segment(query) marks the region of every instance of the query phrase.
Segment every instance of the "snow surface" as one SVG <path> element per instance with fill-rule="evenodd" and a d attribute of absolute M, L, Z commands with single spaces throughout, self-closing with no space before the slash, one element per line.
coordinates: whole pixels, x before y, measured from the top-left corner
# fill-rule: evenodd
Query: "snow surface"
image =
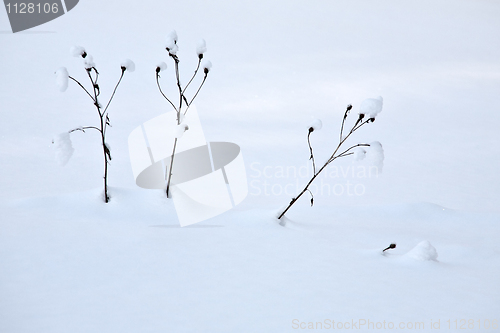
<path fill-rule="evenodd" d="M 164 191 L 110 188 L 111 202 L 107 205 L 102 202 L 102 189 L 57 196 L 20 199 L 0 206 L 5 217 L 0 235 L 0 262 L 5 273 L 1 275 L 0 328 L 2 332 L 241 332 L 294 332 L 292 321 L 318 322 L 328 319 L 344 322 L 361 319 L 399 323 L 424 322 L 429 332 L 429 322 L 440 320 L 442 326 L 448 318 L 498 318 L 498 277 L 500 273 L 499 245 L 495 238 L 485 236 L 499 233 L 498 214 L 473 214 L 450 210 L 431 204 L 420 204 L 337 207 L 316 206 L 311 209 L 298 209 L 285 228 L 277 224 L 271 210 L 244 206 L 206 222 L 183 228 L 179 228 L 172 205 L 165 204 Z M 431 241 L 439 252 L 439 261 L 414 259 L 415 255 L 433 258 L 423 240 Z M 396 249 L 381 253 L 394 239 L 398 244 Z"/>
<path fill-rule="evenodd" d="M 293 329 L 293 321 L 316 323 L 328 319 L 345 322 L 360 319 L 391 322 L 424 322 L 428 333 L 430 323 L 440 320 L 441 331 L 449 331 L 445 320 L 499 320 L 500 232 L 500 131 L 500 64 L 500 5 L 497 1 L 434 0 L 406 1 L 211 1 L 145 2 L 138 6 L 117 6 L 116 2 L 86 0 L 63 16 L 25 32 L 12 34 L 5 11 L 0 10 L 0 102 L 0 169 L 0 332 L 293 332 L 322 330 Z M 128 156 L 127 137 L 135 127 L 172 109 L 157 90 L 153 66 L 162 58 L 169 66 L 162 75 L 162 88 L 169 97 L 178 96 L 173 61 L 164 48 L 164 35 L 174 28 L 182 35 L 179 66 L 182 83 L 189 80 L 199 61 L 193 51 L 201 36 L 211 45 L 210 56 L 217 70 L 210 74 L 195 101 L 207 141 L 235 142 L 240 146 L 248 175 L 249 195 L 236 209 L 194 226 L 180 229 L 173 205 L 162 192 L 136 188 Z M 64 132 L 80 124 L 94 125 L 99 117 L 88 95 L 77 86 L 61 95 L 54 87 L 54 70 L 65 65 L 74 78 L 91 90 L 86 72 L 68 54 L 69 46 L 85 45 L 99 61 L 100 102 L 108 101 L 121 72 L 117 65 L 125 56 L 137 61 L 136 73 L 121 83 L 108 111 L 113 127 L 108 128 L 105 139 L 113 146 L 113 160 L 109 163 L 110 204 L 102 203 L 103 159 L 98 131 L 75 132 L 71 136 L 74 154 L 63 169 L 54 160 L 52 133 Z M 289 202 L 309 180 L 312 172 L 304 126 L 313 115 L 323 120 L 323 129 L 313 137 L 314 153 L 318 161 L 328 158 L 339 141 L 339 130 L 347 104 L 353 104 L 353 111 L 346 120 L 346 129 L 354 124 L 363 99 L 384 95 L 384 116 L 356 131 L 345 146 L 380 141 L 385 153 L 383 174 L 370 173 L 371 160 L 354 161 L 353 155 L 335 161 L 313 182 L 314 206 L 310 207 L 309 196 L 302 197 L 287 213 L 280 227 L 273 213 Z M 418 246 L 426 240 L 436 249 L 437 260 L 416 260 L 408 254 L 417 248 L 427 258 L 433 257 L 429 247 Z M 185 94 L 192 97 L 203 77 L 199 74 Z M 392 242 L 398 248 L 381 253 Z"/>

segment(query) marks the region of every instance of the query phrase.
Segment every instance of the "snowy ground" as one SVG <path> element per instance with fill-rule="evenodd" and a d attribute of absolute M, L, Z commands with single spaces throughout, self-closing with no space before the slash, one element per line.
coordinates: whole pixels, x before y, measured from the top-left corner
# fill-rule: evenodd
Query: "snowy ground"
<path fill-rule="evenodd" d="M 500 136 L 499 132 L 500 46 L 500 4 L 493 1 L 421 1 L 410 4 L 396 1 L 220 2 L 185 1 L 174 3 L 154 1 L 124 6 L 118 1 L 82 1 L 70 13 L 25 33 L 11 34 L 5 12 L 0 9 L 0 169 L 0 332 L 283 332 L 308 331 L 309 323 L 321 323 L 326 331 L 329 323 L 361 323 L 385 323 L 396 327 L 425 332 L 433 330 L 478 332 L 500 321 L 500 204 Z M 170 109 L 156 89 L 153 70 L 159 61 L 168 61 L 170 69 L 162 76 L 166 84 L 174 73 L 163 47 L 166 34 L 174 28 L 179 35 L 181 70 L 188 74 L 196 63 L 195 46 L 204 37 L 213 69 L 196 103 L 207 139 L 240 144 L 248 173 L 249 197 L 236 209 L 191 227 L 180 228 L 171 202 L 159 192 L 136 188 L 128 158 L 127 137 L 136 126 Z M 352 143 L 381 141 L 386 156 L 382 175 L 361 178 L 356 171 L 365 164 L 346 159 L 334 165 L 318 182 L 314 208 L 306 197 L 290 210 L 285 229 L 277 224 L 272 215 L 307 181 L 307 125 L 314 116 L 323 120 L 323 128 L 312 137 L 316 155 L 323 161 L 331 151 L 347 103 L 357 108 L 365 97 L 384 96 L 384 109 L 375 123 L 357 133 Z M 86 79 L 80 61 L 68 53 L 72 45 L 86 46 L 101 73 L 103 95 L 108 97 L 120 73 L 119 64 L 128 57 L 136 62 L 136 71 L 125 76 L 110 109 L 111 127 L 108 136 L 114 159 L 110 167 L 111 203 L 101 203 L 102 163 L 98 137 L 92 133 L 72 133 L 74 156 L 63 169 L 54 162 L 53 135 L 83 125 L 94 125 L 99 120 L 87 98 L 73 83 L 63 95 L 55 86 L 54 72 L 64 65 L 75 78 Z M 390 243 L 397 243 L 396 249 L 381 253 Z"/>

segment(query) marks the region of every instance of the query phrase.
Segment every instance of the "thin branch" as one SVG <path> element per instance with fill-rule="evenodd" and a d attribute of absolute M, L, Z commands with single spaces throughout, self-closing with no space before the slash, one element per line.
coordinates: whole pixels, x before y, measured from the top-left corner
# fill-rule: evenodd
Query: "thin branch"
<path fill-rule="evenodd" d="M 179 108 L 180 109 L 176 110 L 177 116 L 177 123 L 179 126 L 180 122 L 180 113 L 182 109 L 183 95 L 181 86 L 180 82 L 180 78 L 178 65 L 179 61 L 177 57 L 174 55 L 171 57 L 174 59 L 175 63 L 175 69 L 177 85 L 179 90 L 180 97 Z M 168 199 L 170 196 L 170 185 L 173 165 L 175 154 L 177 142 L 177 138 L 175 138 L 174 143 L 173 149 L 171 157 L 170 166 L 168 172 L 168 178 L 167 180 L 166 193 Z"/>
<path fill-rule="evenodd" d="M 183 96 L 185 92 L 193 80 L 195 78 L 200 66 L 202 59 L 200 58 L 197 65 L 196 70 L 195 70 L 193 75 L 188 83 L 184 88 L 182 91 Z"/>
<path fill-rule="evenodd" d="M 352 108 L 352 106 L 353 105 L 349 104 L 346 109 L 343 119 L 340 133 L 340 140 L 338 141 L 342 141 L 343 130 L 344 128 L 345 121 L 347 117 L 349 112 Z"/>
<path fill-rule="evenodd" d="M 92 69 L 94 69 L 95 72 L 98 73 L 96 69 L 95 71 L 95 68 L 90 68 L 91 69 L 87 69 L 86 71 L 91 82 L 94 92 L 94 96 L 93 101 L 94 99 L 94 104 L 96 107 L 98 112 L 101 119 L 101 124 L 103 115 L 100 110 L 101 108 L 98 101 L 97 97 L 98 97 L 96 86 L 96 82 L 92 77 L 91 73 Z M 102 128 L 102 123 L 101 126 Z"/>
<path fill-rule="evenodd" d="M 366 147 L 371 145 L 367 144 L 358 144 L 353 146 L 352 146 L 346 150 L 335 157 L 329 160 L 327 163 L 330 163 L 337 158 L 347 156 L 353 154 L 352 152 L 348 154 L 345 153 L 347 153 L 352 149 L 357 147 L 361 147 L 365 146 Z"/>
<path fill-rule="evenodd" d="M 312 192 L 308 189 L 307 192 L 308 190 L 311 196 L 311 201 L 310 199 L 311 204 L 311 208 L 313 206 L 314 202 L 314 197 Z"/>
<path fill-rule="evenodd" d="M 185 111 L 184 114 L 184 116 L 187 112 L 189 108 L 193 102 L 194 100 L 197 96 L 199 92 L 203 86 L 206 80 L 207 76 L 207 74 L 205 74 L 205 75 L 202 82 L 193 98 L 191 100 L 188 104 L 188 106 Z"/>
<path fill-rule="evenodd" d="M 109 100 L 103 112 L 103 116 L 105 114 L 113 98 L 120 83 L 124 75 L 125 71 L 125 70 L 122 69 L 122 72 L 120 77 Z"/>
<path fill-rule="evenodd" d="M 350 153 L 337 155 L 335 159 L 347 156 L 355 154 L 352 152 Z"/>
<path fill-rule="evenodd" d="M 313 170 L 313 174 L 316 174 L 315 161 L 313 153 L 313 150 L 310 141 L 310 136 L 313 131 L 311 129 L 313 128 L 311 127 L 308 133 L 307 139 L 310 151 L 310 160 L 312 160 Z"/>
<path fill-rule="evenodd" d="M 74 78 L 70 76 L 68 76 L 70 80 L 71 79 L 79 85 L 88 95 L 95 103 L 94 97 L 92 97 L 92 96 L 88 91 L 79 81 Z"/>
<path fill-rule="evenodd" d="M 371 118 L 368 118 L 366 121 L 362 122 L 362 118 L 358 118 L 358 120 L 351 130 L 349 134 L 349 135 L 356 131 L 357 130 L 362 126 L 370 122 L 371 122 Z"/>
<path fill-rule="evenodd" d="M 84 134 L 86 129 L 94 129 L 100 132 L 102 131 L 98 128 L 93 126 L 87 126 L 83 127 L 79 127 L 69 131 L 68 133 L 71 133 L 77 131 L 82 131 Z"/>
<path fill-rule="evenodd" d="M 99 73 L 95 67 L 93 67 L 91 68 L 95 71 L 96 75 L 95 81 L 96 85 L 98 80 L 99 74 Z"/>
<path fill-rule="evenodd" d="M 172 102 L 163 92 L 160 85 L 159 81 L 159 77 L 160 77 L 158 73 L 157 72 L 156 77 L 157 85 L 159 89 L 160 92 L 165 99 L 169 102 L 176 112 L 178 112 L 177 108 L 175 106 Z"/>
<path fill-rule="evenodd" d="M 171 157 L 170 165 L 168 173 L 167 187 L 166 190 L 167 198 L 170 198 L 170 184 L 172 173 L 173 164 L 176 147 L 177 142 L 177 138 L 175 138 L 174 143 L 173 151 Z"/>
<path fill-rule="evenodd" d="M 178 111 L 177 114 L 177 123 L 179 126 L 180 122 L 180 113 L 182 109 L 183 98 L 184 100 L 185 98 L 183 94 L 181 85 L 180 80 L 179 67 L 178 65 L 179 61 L 177 57 L 173 59 L 175 60 L 175 66 L 176 80 L 179 92 L 179 98 L 180 98 Z"/>
<path fill-rule="evenodd" d="M 337 147 L 325 164 L 321 167 L 317 173 L 315 173 L 300 193 L 294 198 L 291 201 L 287 207 L 278 217 L 280 220 L 285 214 L 302 195 L 307 191 L 309 191 L 309 187 L 319 174 L 334 160 L 340 157 L 348 156 L 346 153 L 351 149 L 358 146 L 367 144 L 361 144 L 353 146 L 337 156 L 335 156 L 340 148 L 343 144 L 354 132 L 367 123 L 371 121 L 369 119 L 359 124 L 362 120 L 361 116 L 354 125 L 348 135 L 340 141 Z"/>

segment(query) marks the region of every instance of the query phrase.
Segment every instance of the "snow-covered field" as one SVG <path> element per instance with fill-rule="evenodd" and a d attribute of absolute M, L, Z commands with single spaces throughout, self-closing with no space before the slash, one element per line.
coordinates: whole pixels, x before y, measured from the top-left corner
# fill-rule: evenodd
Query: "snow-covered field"
<path fill-rule="evenodd" d="M 497 95 L 500 90 L 500 2 L 484 0 L 400 1 L 310 1 L 306 2 L 154 1 L 131 4 L 115 1 L 82 0 L 71 12 L 44 25 L 12 35 L 5 11 L 0 10 L 0 332 L 295 332 L 340 329 L 362 331 L 500 331 L 500 174 L 500 103 Z M 248 174 L 249 196 L 232 211 L 192 226 L 180 228 L 173 205 L 160 190 L 142 190 L 135 185 L 128 154 L 127 139 L 133 128 L 171 109 L 157 90 L 154 69 L 161 60 L 170 65 L 161 77 L 168 93 L 175 94 L 172 65 L 164 49 L 166 36 L 173 28 L 178 32 L 182 74 L 186 76 L 196 67 L 196 43 L 204 37 L 213 67 L 196 103 L 207 140 L 234 142 L 240 145 Z M 349 156 L 330 166 L 316 182 L 314 208 L 305 196 L 288 211 L 286 227 L 280 226 L 274 217 L 277 210 L 301 189 L 311 175 L 306 127 L 314 117 L 322 120 L 323 128 L 310 136 L 316 157 L 323 162 L 336 146 L 340 124 L 347 103 L 356 113 L 365 98 L 384 96 L 384 108 L 376 121 L 353 135 L 351 143 L 380 141 L 384 149 L 384 166 L 382 174 L 362 174 L 369 161 L 355 162 Z M 69 48 L 81 44 L 92 55 L 100 73 L 102 97 L 109 97 L 120 74 L 120 65 L 127 57 L 135 62 L 136 71 L 126 74 L 108 111 L 112 122 L 107 134 L 113 157 L 109 172 L 111 203 L 102 203 L 102 151 L 97 133 L 71 133 L 74 154 L 65 167 L 57 165 L 52 137 L 79 126 L 96 125 L 99 119 L 88 97 L 72 81 L 64 94 L 56 88 L 54 72 L 64 65 L 71 75 L 87 83 L 81 60 L 70 56 Z M 397 247 L 382 253 L 393 242 Z"/>

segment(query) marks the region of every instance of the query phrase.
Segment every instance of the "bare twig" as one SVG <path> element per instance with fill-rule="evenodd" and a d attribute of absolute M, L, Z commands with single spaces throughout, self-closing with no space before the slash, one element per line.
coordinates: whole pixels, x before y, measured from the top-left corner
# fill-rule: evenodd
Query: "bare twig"
<path fill-rule="evenodd" d="M 74 78 L 70 76 L 68 76 L 69 78 L 70 79 L 77 83 L 87 94 L 93 101 L 94 103 L 95 101 L 93 96 L 92 98 L 92 96 L 88 91 L 79 81 Z"/>
<path fill-rule="evenodd" d="M 187 107 L 185 111 L 184 110 L 184 115 L 186 114 L 189 108 L 193 102 L 194 100 L 197 96 L 199 92 L 203 86 L 206 80 L 207 76 L 207 74 L 205 74 L 205 75 L 202 82 L 199 87 L 197 91 L 191 100 L 187 105 Z"/>
<path fill-rule="evenodd" d="M 71 133 L 77 131 L 82 131 L 84 134 L 86 129 L 94 129 L 100 132 L 102 131 L 99 128 L 91 126 L 87 126 L 83 127 L 79 127 L 69 131 L 68 133 Z"/>
<path fill-rule="evenodd" d="M 121 75 L 117 83 L 109 100 L 103 112 L 103 114 L 106 114 L 106 112 L 113 98 L 120 83 L 124 75 L 126 69 L 123 66 L 122 69 Z"/>
<path fill-rule="evenodd" d="M 310 141 L 310 136 L 313 131 L 313 128 L 311 127 L 308 132 L 308 134 L 307 138 L 308 144 L 310 151 L 310 158 L 308 159 L 312 160 L 313 172 L 314 175 L 316 173 L 315 162 L 313 151 Z"/>
<path fill-rule="evenodd" d="M 346 109 L 342 122 L 340 134 L 340 138 L 339 142 L 343 141 L 342 140 L 343 132 L 345 121 L 348 115 L 350 110 L 352 109 L 352 105 L 350 104 L 349 104 Z"/>
<path fill-rule="evenodd" d="M 183 96 L 185 92 L 193 80 L 196 76 L 200 66 L 202 59 L 203 58 L 199 58 L 199 60 L 196 68 L 193 75 L 187 84 L 184 88 L 182 92 Z"/>
<path fill-rule="evenodd" d="M 179 67 L 179 59 L 177 55 L 170 52 L 171 51 L 167 46 L 167 51 L 169 52 L 169 56 L 173 59 L 174 63 L 176 83 L 179 95 L 179 102 L 177 108 L 174 104 L 162 91 L 159 81 L 159 67 L 156 71 L 156 79 L 159 90 L 162 95 L 170 104 L 176 112 L 177 120 L 177 125 L 180 125 L 181 121 L 181 112 L 185 115 L 204 84 L 207 76 L 208 70 L 205 70 L 205 75 L 200 85 L 190 102 L 184 94 L 197 75 L 200 67 L 203 56 L 201 55 L 198 56 L 198 62 L 194 73 L 184 88 L 181 86 Z M 166 193 L 167 197 L 170 197 L 170 188 L 175 155 L 176 148 L 178 140 L 179 139 L 175 138 L 172 150 L 172 153 L 169 167 L 166 171 L 167 175 L 166 178 L 167 182 L 166 187 Z M 185 103 L 186 107 L 184 111 L 182 111 L 183 103 Z M 173 41 L 176 45 L 177 41 Z"/>
<path fill-rule="evenodd" d="M 156 79 L 157 85 L 159 89 L 160 92 L 165 99 L 169 102 L 176 112 L 178 112 L 177 108 L 175 106 L 172 102 L 163 92 L 160 85 L 159 80 L 159 73 L 156 73 Z"/>
<path fill-rule="evenodd" d="M 350 150 L 356 147 L 363 146 L 370 146 L 367 144 L 358 144 L 351 147 L 341 153 L 337 154 L 337 153 L 341 147 L 350 136 L 356 131 L 364 125 L 368 123 L 373 122 L 372 118 L 362 122 L 363 116 L 360 115 L 359 119 L 357 121 L 353 126 L 345 138 L 342 138 L 342 133 L 344 129 L 344 125 L 346 116 L 349 111 L 353 106 L 349 105 L 344 116 L 341 128 L 341 132 L 340 141 L 336 148 L 330 157 L 318 171 L 314 173 L 312 177 L 302 190 L 297 196 L 292 199 L 284 211 L 282 211 L 278 217 L 280 220 L 285 214 L 293 205 L 304 193 L 308 191 L 310 192 L 309 187 L 319 174 L 333 161 L 338 158 L 347 156 L 351 155 Z M 312 157 L 312 149 L 309 140 L 310 130 L 308 137 L 308 141 Z M 315 167 L 313 163 L 313 169 L 315 172 Z"/>

